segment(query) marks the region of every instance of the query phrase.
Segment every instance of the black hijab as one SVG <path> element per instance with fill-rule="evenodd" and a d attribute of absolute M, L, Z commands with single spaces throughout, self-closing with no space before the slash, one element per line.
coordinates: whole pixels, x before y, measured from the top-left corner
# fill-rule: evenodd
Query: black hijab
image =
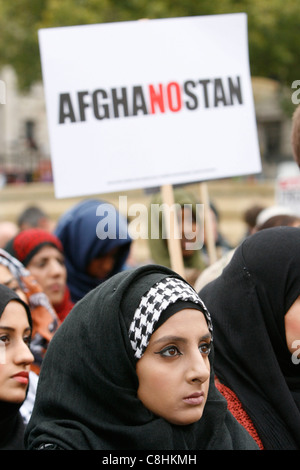
<path fill-rule="evenodd" d="M 286 313 L 300 294 L 300 228 L 284 227 L 263 230 L 249 237 L 237 248 L 231 261 L 220 276 L 202 289 L 199 294 L 211 312 L 214 331 L 215 358 L 214 365 L 216 374 L 221 381 L 235 392 L 250 416 L 266 449 L 300 449 L 300 365 L 294 364 L 286 343 L 284 317 Z"/>
<path fill-rule="evenodd" d="M 166 278 L 182 279 L 167 268 L 151 265 L 117 274 L 92 291 L 77 303 L 57 332 L 50 344 L 41 371 L 34 410 L 26 431 L 26 446 L 30 449 L 38 448 L 43 444 L 53 444 L 64 449 L 108 450 L 141 449 L 185 449 L 244 448 L 257 449 L 256 444 L 227 411 L 226 403 L 214 386 L 212 373 L 209 396 L 202 419 L 194 424 L 186 426 L 174 426 L 146 409 L 137 397 L 138 382 L 135 353 L 130 341 L 135 341 L 134 333 L 129 339 L 129 331 L 142 296 L 149 292 L 150 288 Z M 201 305 L 202 303 L 197 294 L 193 291 Z M 185 285 L 192 289 L 184 280 Z"/>
<path fill-rule="evenodd" d="M 0 450 L 24 450 L 24 433 L 25 427 L 19 410 L 23 403 L 14 403 L 0 400 Z M 14 300 L 20 302 L 25 308 L 30 326 L 32 326 L 31 317 L 29 308 L 19 297 L 16 293 L 3 284 L 0 284 L 0 318 L 2 315 L 4 310 L 9 302 Z M 5 367 L 5 365 L 0 365 L 0 367 Z"/>

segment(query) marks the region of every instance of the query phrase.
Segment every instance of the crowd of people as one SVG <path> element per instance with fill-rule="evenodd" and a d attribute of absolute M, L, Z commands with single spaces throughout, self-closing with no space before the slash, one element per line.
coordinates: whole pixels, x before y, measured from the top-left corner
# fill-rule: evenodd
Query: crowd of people
<path fill-rule="evenodd" d="M 86 199 L 72 207 L 54 224 L 40 207 L 28 207 L 14 224 L 0 223 L 0 449 L 58 450 L 201 450 L 285 450 L 300 449 L 300 258 L 300 217 L 289 208 L 278 206 L 266 207 L 254 205 L 245 212 L 246 234 L 237 246 L 231 246 L 218 230 L 218 212 L 212 203 L 209 212 L 214 228 L 214 242 L 218 250 L 218 260 L 210 265 L 205 242 L 200 250 L 188 250 L 186 232 L 182 232 L 181 246 L 185 272 L 183 276 L 172 270 L 161 217 L 149 220 L 149 250 L 152 258 L 141 266 L 128 263 L 132 242 L 127 219 L 112 206 L 101 200 Z M 174 190 L 181 230 L 187 217 L 191 221 L 190 232 L 195 235 L 198 229 L 197 199 L 180 186 Z M 295 160 L 298 161 L 299 136 L 297 111 L 294 116 L 292 144 Z M 162 203 L 158 192 L 150 202 L 156 206 Z M 150 234 L 153 229 L 159 236 L 152 240 Z M 154 219 L 159 227 L 150 227 Z"/>

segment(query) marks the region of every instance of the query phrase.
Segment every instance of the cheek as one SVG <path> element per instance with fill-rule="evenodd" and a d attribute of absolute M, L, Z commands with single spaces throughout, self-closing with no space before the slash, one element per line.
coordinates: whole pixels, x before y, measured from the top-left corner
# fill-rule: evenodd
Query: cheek
<path fill-rule="evenodd" d="M 143 367 L 137 367 L 137 373 L 139 381 L 139 386 L 137 394 L 139 399 L 141 400 L 145 407 L 152 411 L 160 414 L 161 408 L 165 406 L 172 398 L 172 391 L 177 388 L 175 383 L 174 385 L 174 376 L 169 374 L 165 368 L 153 367 L 147 367 L 145 360 Z"/>
<path fill-rule="evenodd" d="M 44 273 L 41 269 L 34 266 L 31 267 L 29 264 L 28 267 L 27 267 L 30 272 L 38 282 L 40 285 L 44 278 Z"/>
<path fill-rule="evenodd" d="M 165 372 L 161 373 L 156 369 L 154 372 L 152 368 L 146 369 L 144 367 L 142 373 L 138 374 L 139 380 L 139 390 L 143 395 L 147 395 L 149 389 L 149 396 L 150 394 L 150 389 L 152 394 L 154 390 L 162 392 L 167 386 L 169 382 L 166 376 Z"/>

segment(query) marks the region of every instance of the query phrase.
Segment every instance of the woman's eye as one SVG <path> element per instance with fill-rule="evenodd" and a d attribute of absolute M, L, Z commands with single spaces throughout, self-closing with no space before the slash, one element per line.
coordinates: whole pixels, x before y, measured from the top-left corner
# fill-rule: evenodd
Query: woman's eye
<path fill-rule="evenodd" d="M 29 347 L 31 342 L 31 335 L 27 336 L 26 335 L 23 339 L 24 343 Z"/>
<path fill-rule="evenodd" d="M 11 282 L 7 283 L 7 288 L 8 286 L 11 290 L 16 291 L 19 289 L 20 289 L 20 287 L 17 281 L 13 280 Z"/>
<path fill-rule="evenodd" d="M 8 343 L 9 339 L 7 335 L 1 335 L 0 338 L 0 342 L 5 345 L 6 344 Z"/>
<path fill-rule="evenodd" d="M 167 347 L 157 353 L 164 357 L 175 357 L 181 355 L 183 355 L 182 354 L 177 347 L 173 346 L 169 346 Z"/>
<path fill-rule="evenodd" d="M 211 343 L 204 343 L 199 346 L 199 349 L 202 354 L 209 355 L 209 354 L 211 350 Z"/>

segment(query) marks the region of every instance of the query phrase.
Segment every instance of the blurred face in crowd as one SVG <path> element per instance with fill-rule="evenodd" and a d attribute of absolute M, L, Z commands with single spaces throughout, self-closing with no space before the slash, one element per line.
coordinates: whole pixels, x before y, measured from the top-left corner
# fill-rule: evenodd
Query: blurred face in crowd
<path fill-rule="evenodd" d="M 35 278 L 40 285 L 54 307 L 62 301 L 64 296 L 65 291 L 67 274 L 63 254 L 53 246 L 47 245 L 44 246 L 35 254 L 27 265 L 27 268 Z"/>
<path fill-rule="evenodd" d="M 8 303 L 0 318 L 0 400 L 16 403 L 20 403 L 24 401 L 29 381 L 29 373 L 30 365 L 34 359 L 29 347 L 31 335 L 31 330 L 25 308 L 21 303 L 13 300 Z"/>
<path fill-rule="evenodd" d="M 181 239 L 180 237 L 183 258 L 188 257 L 194 255 L 194 250 L 190 248 L 195 244 L 197 236 L 197 232 L 200 230 L 190 208 L 184 207 L 179 215 L 179 225 L 181 228 Z"/>
<path fill-rule="evenodd" d="M 100 257 L 94 259 L 88 264 L 87 269 L 87 273 L 91 276 L 101 280 L 105 279 L 109 276 L 113 269 L 115 265 L 116 259 L 119 250 L 120 249 L 116 248 L 103 255 Z"/>
<path fill-rule="evenodd" d="M 5 285 L 17 293 L 22 300 L 27 303 L 26 295 L 24 293 L 21 289 L 19 283 L 11 273 L 8 267 L 1 264 L 0 265 L 0 283 Z"/>
<path fill-rule="evenodd" d="M 193 309 L 184 309 L 174 314 L 167 320 L 153 333 L 143 356 L 137 361 L 136 371 L 139 379 L 138 398 L 143 402 L 144 406 L 155 414 L 162 417 L 172 424 L 185 425 L 198 421 L 202 416 L 208 394 L 210 371 L 209 353 L 211 344 L 211 336 L 204 315 L 201 311 Z"/>

